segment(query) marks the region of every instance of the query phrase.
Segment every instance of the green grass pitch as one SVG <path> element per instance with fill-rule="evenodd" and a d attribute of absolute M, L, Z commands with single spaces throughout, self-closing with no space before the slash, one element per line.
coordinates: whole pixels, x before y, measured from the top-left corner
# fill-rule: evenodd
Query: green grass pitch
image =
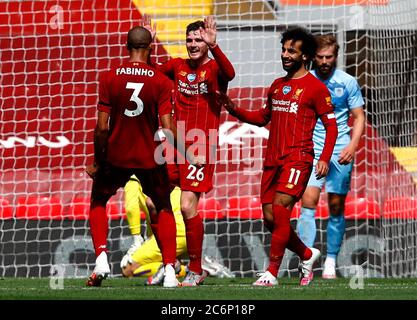
<path fill-rule="evenodd" d="M 221 279 L 217 278 L 208 278 L 203 286 L 197 287 L 169 288 L 144 286 L 144 278 L 138 278 L 127 279 L 121 278 L 110 278 L 104 281 L 101 288 L 89 288 L 85 286 L 85 279 L 64 279 L 63 290 L 50 289 L 50 278 L 1 278 L 0 283 L 0 300 L 85 300 L 89 299 L 134 300 L 309 300 L 313 299 L 317 300 L 382 300 L 386 299 L 393 300 L 417 300 L 417 279 L 412 278 L 404 279 L 363 279 L 363 288 L 352 289 L 350 285 L 350 279 L 323 280 L 319 278 L 315 279 L 309 287 L 300 287 L 296 278 L 279 278 L 279 286 L 256 288 L 250 284 L 255 280 L 251 278 Z"/>

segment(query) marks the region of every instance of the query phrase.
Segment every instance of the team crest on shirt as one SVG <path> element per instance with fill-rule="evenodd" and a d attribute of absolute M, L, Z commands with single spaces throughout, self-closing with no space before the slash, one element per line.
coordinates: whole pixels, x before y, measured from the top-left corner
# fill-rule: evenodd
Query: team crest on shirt
<path fill-rule="evenodd" d="M 186 71 L 181 71 L 180 70 L 179 75 L 185 77 L 187 75 Z"/>
<path fill-rule="evenodd" d="M 292 98 L 292 99 L 297 100 L 298 100 L 300 96 L 303 91 L 303 89 L 296 89 L 296 90 Z"/>
<path fill-rule="evenodd" d="M 284 95 L 288 94 L 291 90 L 292 89 L 291 86 L 284 86 L 282 90 L 282 91 Z"/>
<path fill-rule="evenodd" d="M 206 72 L 206 70 L 202 71 L 201 70 L 199 77 L 201 81 L 205 80 Z"/>
<path fill-rule="evenodd" d="M 338 97 L 342 97 L 344 93 L 344 89 L 341 87 L 336 87 L 335 90 L 335 96 Z"/>
<path fill-rule="evenodd" d="M 191 82 L 195 81 L 196 77 L 196 74 L 188 74 L 187 77 L 188 81 Z"/>

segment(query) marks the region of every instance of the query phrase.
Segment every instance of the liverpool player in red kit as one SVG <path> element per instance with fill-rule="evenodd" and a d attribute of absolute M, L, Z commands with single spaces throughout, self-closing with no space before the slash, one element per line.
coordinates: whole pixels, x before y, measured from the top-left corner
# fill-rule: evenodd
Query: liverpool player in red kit
<path fill-rule="evenodd" d="M 271 122 L 267 151 L 265 158 L 261 186 L 261 198 L 263 206 L 264 222 L 266 226 L 271 232 L 270 262 L 268 268 L 253 285 L 258 286 L 271 286 L 277 284 L 277 275 L 286 247 L 301 257 L 300 271 L 300 285 L 307 285 L 311 282 L 313 275 L 312 269 L 314 262 L 320 257 L 320 250 L 313 248 L 307 248 L 295 233 L 290 224 L 290 216 L 294 205 L 301 197 L 307 185 L 312 168 L 314 156 L 312 137 L 313 132 L 318 116 L 326 128 L 326 136 L 324 149 L 314 172 L 319 179 L 327 174 L 329 163 L 337 136 L 337 126 L 329 92 L 325 86 L 307 71 L 307 66 L 314 56 L 316 45 L 313 36 L 302 28 L 287 30 L 283 35 L 281 41 L 282 47 L 281 60 L 287 75 L 274 81 L 268 91 L 266 107 L 256 111 L 249 111 L 236 107 L 232 101 L 223 93 L 218 94 L 219 102 L 226 107 L 230 113 L 242 121 L 260 126 L 264 126 Z"/>
<path fill-rule="evenodd" d="M 157 68 L 175 82 L 175 103 L 174 107 L 178 130 L 184 130 L 185 134 L 188 151 L 192 149 L 196 158 L 202 160 L 200 166 L 196 166 L 187 162 L 169 167 L 171 174 L 177 170 L 178 183 L 182 191 L 181 196 L 181 208 L 186 228 L 186 238 L 190 262 L 189 267 L 190 271 L 182 282 L 182 286 L 195 286 L 201 284 L 206 276 L 201 267 L 202 248 L 204 232 L 203 222 L 197 211 L 200 194 L 211 190 L 216 158 L 217 140 L 221 107 L 216 100 L 216 91 L 226 92 L 228 83 L 235 77 L 235 70 L 216 42 L 216 24 L 212 16 L 208 16 L 202 21 L 197 21 L 188 25 L 186 29 L 186 47 L 190 59 L 174 58 Z M 154 34 L 155 28 L 151 28 L 150 20 L 144 23 Z M 213 56 L 214 60 L 208 56 L 209 50 Z"/>
<path fill-rule="evenodd" d="M 94 133 L 94 165 L 87 166 L 87 172 L 93 179 L 89 220 L 91 234 L 96 256 L 96 263 L 94 271 L 87 282 L 87 286 L 100 286 L 102 281 L 110 272 L 107 256 L 107 244 L 108 222 L 106 212 L 106 205 L 111 196 L 121 187 L 125 185 L 133 173 L 140 179 L 145 193 L 154 200 L 158 214 L 151 218 L 151 227 L 161 250 L 165 267 L 164 287 L 176 287 L 178 283 L 173 266 L 176 258 L 176 235 L 175 222 L 170 203 L 170 187 L 166 165 L 159 165 L 154 158 L 154 151 L 158 144 L 153 137 L 159 128 L 158 113 L 163 128 L 172 129 L 172 83 L 167 77 L 153 67 L 147 64 L 152 40 L 151 33 L 144 27 L 135 27 L 128 32 L 127 46 L 130 57 L 129 61 L 104 73 L 100 80 L 97 124 Z"/>

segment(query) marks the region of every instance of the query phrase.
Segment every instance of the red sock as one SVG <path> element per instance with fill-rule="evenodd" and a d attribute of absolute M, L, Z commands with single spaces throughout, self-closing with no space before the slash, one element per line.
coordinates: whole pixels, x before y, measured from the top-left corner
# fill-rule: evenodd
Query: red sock
<path fill-rule="evenodd" d="M 276 277 L 284 255 L 287 246 L 290 238 L 290 231 L 291 227 L 290 222 L 290 217 L 291 211 L 284 207 L 279 205 L 273 205 L 274 227 L 272 234 L 271 240 L 270 255 L 270 259 L 269 266 L 267 270 Z"/>
<path fill-rule="evenodd" d="M 201 261 L 202 253 L 202 248 L 204 233 L 204 227 L 203 222 L 199 214 L 190 219 L 184 219 L 186 230 L 186 237 L 188 253 L 190 260 L 189 269 L 194 272 L 198 274 L 202 273 Z"/>
<path fill-rule="evenodd" d="M 107 252 L 107 244 L 108 224 L 108 220 L 106 212 L 106 208 L 100 205 L 94 205 L 92 204 L 90 208 L 89 219 L 90 231 L 95 251 L 96 258 L 102 251 Z"/>
<path fill-rule="evenodd" d="M 291 226 L 290 235 L 290 237 L 288 247 L 288 249 L 296 253 L 301 259 L 302 260 L 306 260 L 310 259 L 312 255 L 312 251 L 307 247 L 305 245 L 295 232 Z"/>
<path fill-rule="evenodd" d="M 176 259 L 176 225 L 175 218 L 172 211 L 161 210 L 158 215 L 158 225 L 157 238 L 159 238 L 159 243 L 164 265 L 169 264 L 174 264 Z"/>

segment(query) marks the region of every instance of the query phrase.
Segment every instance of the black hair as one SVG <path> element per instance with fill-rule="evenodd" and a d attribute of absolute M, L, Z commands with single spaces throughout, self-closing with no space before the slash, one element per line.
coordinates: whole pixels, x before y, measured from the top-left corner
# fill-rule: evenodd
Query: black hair
<path fill-rule="evenodd" d="M 194 22 L 193 22 L 188 25 L 187 24 L 186 30 L 186 34 L 187 36 L 189 32 L 199 30 L 200 27 L 204 29 L 205 28 L 204 23 L 203 21 L 199 20 Z"/>
<path fill-rule="evenodd" d="M 301 27 L 295 27 L 289 29 L 282 34 L 281 44 L 283 44 L 289 40 L 296 41 L 300 41 L 302 42 L 301 46 L 301 50 L 303 54 L 304 54 L 308 57 L 307 62 L 310 62 L 314 57 L 316 53 L 317 45 L 316 41 L 313 35 L 307 30 Z"/>
<path fill-rule="evenodd" d="M 152 41 L 152 37 L 150 31 L 147 29 L 141 26 L 137 26 L 129 30 L 127 37 L 127 46 L 128 50 L 137 49 L 149 49 Z"/>

